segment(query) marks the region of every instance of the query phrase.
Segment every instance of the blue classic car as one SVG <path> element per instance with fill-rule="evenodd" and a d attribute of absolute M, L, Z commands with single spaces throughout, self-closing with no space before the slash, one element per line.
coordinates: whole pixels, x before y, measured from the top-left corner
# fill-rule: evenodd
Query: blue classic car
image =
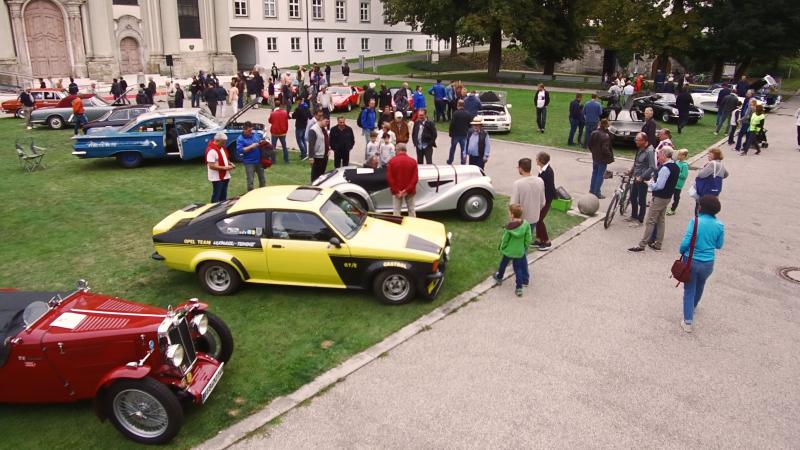
<path fill-rule="evenodd" d="M 242 132 L 243 123 L 235 121 L 253 105 L 251 104 L 223 122 L 209 114 L 206 110 L 174 109 L 157 110 L 139 115 L 118 130 L 109 129 L 93 134 L 72 137 L 75 141 L 72 154 L 80 158 L 94 158 L 115 157 L 122 167 L 133 168 L 140 166 L 145 159 L 179 158 L 185 160 L 197 159 L 204 156 L 207 145 L 216 133 L 222 131 L 228 136 L 228 148 L 233 158 L 235 147 L 235 141 Z M 263 125 L 254 123 L 255 129 L 263 129 Z"/>

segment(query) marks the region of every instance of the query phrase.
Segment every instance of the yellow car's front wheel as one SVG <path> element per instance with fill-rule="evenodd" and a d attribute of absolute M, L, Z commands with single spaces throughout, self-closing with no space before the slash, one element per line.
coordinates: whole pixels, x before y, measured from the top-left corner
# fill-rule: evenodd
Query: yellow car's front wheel
<path fill-rule="evenodd" d="M 409 274 L 405 271 L 397 269 L 388 269 L 379 273 L 375 278 L 373 282 L 373 287 L 374 293 L 379 300 L 384 303 L 394 305 L 404 304 L 409 302 L 414 298 L 416 289 L 414 281 Z"/>
<path fill-rule="evenodd" d="M 197 272 L 199 281 L 204 290 L 213 295 L 228 295 L 237 291 L 241 284 L 241 278 L 238 272 L 229 264 L 217 261 L 208 261 L 201 264 L 198 268 Z"/>

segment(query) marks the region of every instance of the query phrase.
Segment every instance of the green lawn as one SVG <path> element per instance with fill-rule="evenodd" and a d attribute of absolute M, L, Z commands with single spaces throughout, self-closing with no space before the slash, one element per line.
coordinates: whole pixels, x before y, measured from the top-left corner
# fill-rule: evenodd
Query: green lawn
<path fill-rule="evenodd" d="M 461 222 L 454 213 L 426 216 L 443 222 L 454 235 L 452 259 L 441 296 L 434 302 L 418 301 L 394 308 L 379 304 L 370 293 L 271 286 L 248 286 L 232 297 L 210 297 L 200 290 L 193 274 L 172 271 L 148 257 L 152 252 L 151 229 L 161 218 L 189 203 L 207 201 L 211 193 L 204 166 L 197 162 L 152 162 L 139 169 L 123 170 L 112 160 L 80 160 L 71 156 L 70 131 L 24 130 L 21 120 L 0 118 L 0 140 L 6 144 L 0 155 L 0 176 L 3 180 L 5 211 L 0 227 L 0 287 L 40 290 L 70 290 L 78 278 L 86 278 L 95 291 L 164 307 L 196 296 L 210 303 L 211 310 L 227 321 L 235 337 L 236 350 L 217 389 L 205 407 L 188 412 L 185 426 L 170 448 L 189 448 L 215 435 L 217 431 L 241 419 L 278 396 L 288 394 L 354 354 L 365 349 L 489 276 L 498 260 L 497 245 L 506 216 L 507 198 L 499 198 L 489 220 L 478 223 Z M 68 405 L 0 406 L 0 434 L 5 448 L 134 448 L 109 424 L 98 424 L 89 402 Z M 14 139 L 34 137 L 37 144 L 49 147 L 46 170 L 23 174 L 12 148 Z M 268 184 L 301 183 L 308 179 L 309 165 L 297 162 L 288 166 L 279 164 L 269 170 Z M 546 220 L 554 236 L 577 224 L 581 219 L 553 211 Z M 244 172 L 236 171 L 229 193 L 244 192 Z M 321 346 L 322 341 L 334 342 L 328 349 Z"/>

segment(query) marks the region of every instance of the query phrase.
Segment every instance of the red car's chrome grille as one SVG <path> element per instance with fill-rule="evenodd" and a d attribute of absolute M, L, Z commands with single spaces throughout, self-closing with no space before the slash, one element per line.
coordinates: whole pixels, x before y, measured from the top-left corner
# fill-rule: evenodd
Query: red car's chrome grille
<path fill-rule="evenodd" d="M 126 302 L 121 301 L 114 299 L 109 299 L 98 307 L 97 309 L 101 311 L 113 311 L 135 313 L 143 311 L 145 309 L 143 306 Z"/>
<path fill-rule="evenodd" d="M 111 317 L 97 316 L 88 317 L 81 322 L 79 326 L 74 329 L 74 331 L 88 331 L 103 330 L 118 329 L 126 327 L 130 319 L 125 318 Z"/>

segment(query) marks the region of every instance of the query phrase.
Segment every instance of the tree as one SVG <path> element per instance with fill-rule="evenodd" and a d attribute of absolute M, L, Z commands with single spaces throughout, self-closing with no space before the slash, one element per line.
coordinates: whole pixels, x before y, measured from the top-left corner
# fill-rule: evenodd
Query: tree
<path fill-rule="evenodd" d="M 531 57 L 540 61 L 543 65 L 543 74 L 550 75 L 554 74 L 555 64 L 569 58 L 579 58 L 582 54 L 585 41 L 589 30 L 587 22 L 591 8 L 588 0 L 541 0 L 525 11 L 518 11 L 511 33 L 518 39 Z"/>
<path fill-rule="evenodd" d="M 447 40 L 451 42 L 450 52 L 451 56 L 457 56 L 457 41 L 459 20 L 467 14 L 461 3 L 455 0 L 431 0 L 424 2 L 401 0 L 382 0 L 385 18 L 389 24 L 406 23 L 415 29 L 419 29 L 423 33 L 433 36 L 440 40 Z"/>
<path fill-rule="evenodd" d="M 698 13 L 705 30 L 693 41 L 697 57 L 711 55 L 714 64 L 713 79 L 717 82 L 721 77 L 724 62 L 736 62 L 735 79 L 745 74 L 749 66 L 754 63 L 766 63 L 777 61 L 782 57 L 796 55 L 800 46 L 800 11 L 795 0 L 771 0 L 768 5 L 760 0 L 710 0 L 699 5 Z"/>

